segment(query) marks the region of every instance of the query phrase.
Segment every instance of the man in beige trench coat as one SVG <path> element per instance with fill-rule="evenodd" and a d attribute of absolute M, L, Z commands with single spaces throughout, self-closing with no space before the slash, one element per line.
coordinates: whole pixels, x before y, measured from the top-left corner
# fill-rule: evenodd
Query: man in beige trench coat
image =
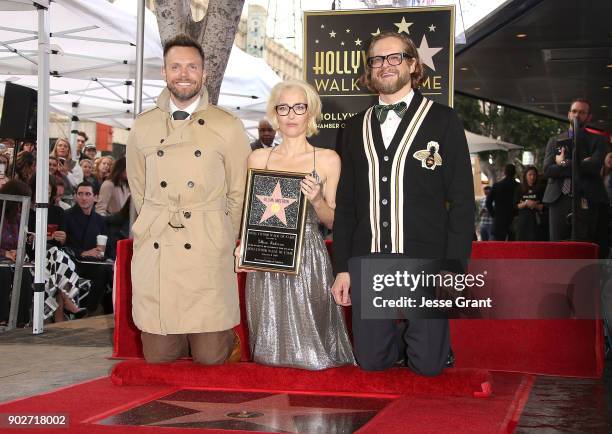
<path fill-rule="evenodd" d="M 156 107 L 141 113 L 134 122 L 127 144 L 127 169 L 129 184 L 138 216 L 133 226 L 134 252 L 132 262 L 133 320 L 141 332 L 145 359 L 151 363 L 168 362 L 188 354 L 188 348 L 197 363 L 218 364 L 226 361 L 238 343 L 232 328 L 240 322 L 237 281 L 234 271 L 234 250 L 239 228 L 250 146 L 242 122 L 231 114 L 208 103 L 208 96 L 203 83 L 206 77 L 203 65 L 204 54 L 199 44 L 185 35 L 180 35 L 165 43 L 162 74 L 167 85 L 158 98 Z"/>

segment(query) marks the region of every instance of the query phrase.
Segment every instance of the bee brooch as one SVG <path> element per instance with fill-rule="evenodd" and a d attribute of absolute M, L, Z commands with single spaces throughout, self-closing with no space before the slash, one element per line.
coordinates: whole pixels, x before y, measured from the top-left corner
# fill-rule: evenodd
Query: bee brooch
<path fill-rule="evenodd" d="M 439 150 L 439 144 L 435 141 L 431 141 L 427 143 L 427 149 L 416 151 L 413 155 L 414 158 L 421 161 L 422 167 L 427 169 L 434 170 L 438 166 L 442 166 L 442 158 L 438 152 Z"/>

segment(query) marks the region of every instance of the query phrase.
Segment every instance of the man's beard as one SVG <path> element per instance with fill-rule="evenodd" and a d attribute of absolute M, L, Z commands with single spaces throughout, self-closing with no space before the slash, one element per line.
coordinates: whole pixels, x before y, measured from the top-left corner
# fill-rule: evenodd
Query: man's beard
<path fill-rule="evenodd" d="M 185 88 L 180 88 L 174 85 L 173 83 L 169 82 L 167 86 L 172 95 L 179 101 L 187 101 L 191 99 L 200 93 L 202 86 L 202 82 L 194 82 L 195 87 Z"/>
<path fill-rule="evenodd" d="M 375 76 L 374 72 L 372 73 L 371 78 L 372 87 L 380 94 L 393 94 L 397 92 L 405 86 L 411 82 L 410 72 L 406 71 L 407 72 L 399 72 L 399 74 L 394 81 L 380 79 Z"/>

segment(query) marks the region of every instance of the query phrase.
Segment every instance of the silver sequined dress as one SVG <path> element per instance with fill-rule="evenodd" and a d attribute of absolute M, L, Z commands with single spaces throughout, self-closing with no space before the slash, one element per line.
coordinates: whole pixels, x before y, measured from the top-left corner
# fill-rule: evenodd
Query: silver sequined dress
<path fill-rule="evenodd" d="M 318 218 L 312 205 L 308 203 L 302 256 L 299 273 L 295 275 L 269 272 L 258 272 L 248 273 L 246 287 L 246 301 L 250 346 L 253 360 L 261 364 L 317 370 L 355 363 L 343 316 L 342 308 L 335 303 L 330 290 L 333 282 L 333 278 L 330 259 L 318 226 Z"/>

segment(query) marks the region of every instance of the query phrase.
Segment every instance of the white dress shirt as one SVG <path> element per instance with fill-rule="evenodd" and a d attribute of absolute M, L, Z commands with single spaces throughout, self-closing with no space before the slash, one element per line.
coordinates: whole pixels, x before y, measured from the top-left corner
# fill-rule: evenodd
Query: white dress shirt
<path fill-rule="evenodd" d="M 178 108 L 174 103 L 172 99 L 170 99 L 169 106 L 170 112 L 172 115 L 175 111 L 179 110 L 187 112 L 190 117 L 192 114 L 198 106 L 200 102 L 201 97 L 198 97 L 194 102 L 187 107 L 183 109 Z"/>
<path fill-rule="evenodd" d="M 381 129 L 382 137 L 384 142 L 385 148 L 388 148 L 391 142 L 402 119 L 391 109 L 387 114 L 385 122 L 381 124 Z M 408 105 L 406 106 L 409 107 L 414 95 L 413 89 L 410 89 L 409 93 L 398 101 L 394 103 L 404 102 Z M 379 97 L 379 104 L 386 105 L 388 104 L 383 101 Z"/>

